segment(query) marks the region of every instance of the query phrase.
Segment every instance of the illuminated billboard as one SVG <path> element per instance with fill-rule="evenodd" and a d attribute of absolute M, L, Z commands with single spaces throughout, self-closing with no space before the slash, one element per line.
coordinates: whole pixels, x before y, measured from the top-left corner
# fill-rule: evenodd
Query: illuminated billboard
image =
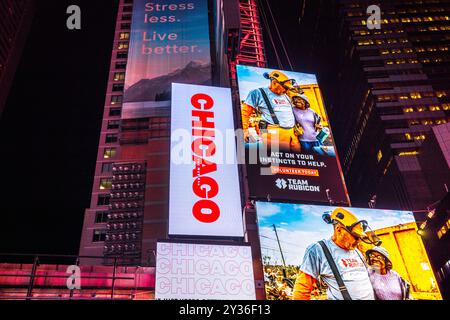
<path fill-rule="evenodd" d="M 129 36 L 125 33 L 120 37 L 125 41 L 130 40 L 125 81 L 122 114 L 122 118 L 126 119 L 153 116 L 158 108 L 170 107 L 171 83 L 211 84 L 211 67 L 208 11 L 207 0 L 192 0 L 188 2 L 172 0 L 134 0 L 131 32 Z"/>
<path fill-rule="evenodd" d="M 338 282 L 320 242 L 327 247 L 339 274 L 352 300 L 368 300 L 441 299 L 441 295 L 425 248 L 412 212 L 391 210 L 352 208 L 268 202 L 256 202 L 262 256 L 264 267 L 267 299 L 302 300 L 323 300 L 327 299 L 342 300 L 344 295 L 339 288 Z"/>
<path fill-rule="evenodd" d="M 157 254 L 155 298 L 160 299 L 240 300 L 256 300 L 252 260 L 251 247 L 247 246 L 214 245 L 159 242 L 157 246 Z"/>
<path fill-rule="evenodd" d="M 237 70 L 242 120 L 247 158 L 247 168 L 250 196 L 259 199 L 265 198 L 295 200 L 332 203 L 347 205 L 349 201 L 334 142 L 321 94 L 315 75 L 238 65 Z"/>
<path fill-rule="evenodd" d="M 236 145 L 234 137 L 234 124 L 230 89 L 205 86 L 178 84 L 174 83 L 172 87 L 170 176 L 169 213 L 169 234 L 174 235 L 226 237 L 243 237 L 243 226 L 240 188 L 236 156 Z M 230 138 L 224 144 L 224 139 L 228 134 Z"/>

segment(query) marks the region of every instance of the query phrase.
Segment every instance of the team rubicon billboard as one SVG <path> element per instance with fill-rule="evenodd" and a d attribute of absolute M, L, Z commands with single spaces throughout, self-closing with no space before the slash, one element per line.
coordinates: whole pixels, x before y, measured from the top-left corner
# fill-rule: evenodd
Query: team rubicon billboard
<path fill-rule="evenodd" d="M 159 108 L 170 107 L 170 91 L 172 82 L 207 85 L 211 83 L 211 67 L 208 4 L 208 0 L 191 0 L 187 1 L 175 0 L 134 0 L 131 31 L 129 38 L 129 46 L 122 111 L 122 119 L 128 119 L 152 116 L 158 113 Z M 121 40 L 128 41 L 127 33 L 121 34 Z"/>
<path fill-rule="evenodd" d="M 315 75 L 238 65 L 237 70 L 241 108 L 242 121 L 247 159 L 247 172 L 250 196 L 259 199 L 272 199 L 335 203 L 347 205 L 349 201 L 334 142 L 321 94 Z"/>
<path fill-rule="evenodd" d="M 173 83 L 172 88 L 171 131 L 170 195 L 169 214 L 169 235 L 232 237 L 243 237 L 243 229 L 238 172 L 236 157 L 236 150 L 231 95 L 230 89 L 226 88 L 181 84 Z"/>

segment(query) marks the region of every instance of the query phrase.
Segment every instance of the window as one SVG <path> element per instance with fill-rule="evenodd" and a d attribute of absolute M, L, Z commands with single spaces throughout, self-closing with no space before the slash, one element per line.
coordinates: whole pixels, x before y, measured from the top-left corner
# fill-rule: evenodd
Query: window
<path fill-rule="evenodd" d="M 125 21 L 131 21 L 132 19 L 132 15 L 128 14 L 124 14 L 123 16 L 122 14 L 122 20 Z"/>
<path fill-rule="evenodd" d="M 128 52 L 126 51 L 120 51 L 118 52 L 117 53 L 117 59 L 126 59 L 128 56 Z"/>
<path fill-rule="evenodd" d="M 118 141 L 118 136 L 115 134 L 107 134 L 105 140 L 106 143 L 114 143 Z"/>
<path fill-rule="evenodd" d="M 117 104 L 123 103 L 122 102 L 123 96 L 121 95 L 114 95 L 112 96 L 111 97 L 111 103 L 112 105 Z"/>
<path fill-rule="evenodd" d="M 131 28 L 131 24 L 129 23 L 123 23 L 122 22 L 121 27 L 122 30 L 126 30 Z"/>
<path fill-rule="evenodd" d="M 122 84 L 113 84 L 112 91 L 116 92 L 119 91 L 123 91 L 124 89 L 124 85 Z"/>
<path fill-rule="evenodd" d="M 95 215 L 95 223 L 103 223 L 107 222 L 107 216 L 108 212 L 106 211 L 97 211 Z"/>
<path fill-rule="evenodd" d="M 437 234 L 439 239 L 440 239 L 446 234 L 448 230 L 447 229 L 445 224 L 444 226 L 442 226 L 440 230 L 439 230 Z"/>
<path fill-rule="evenodd" d="M 118 120 L 109 120 L 108 123 L 107 128 L 108 130 L 117 129 L 120 127 L 120 121 Z"/>
<path fill-rule="evenodd" d="M 412 92 L 411 94 L 410 92 L 410 97 L 413 99 L 418 99 L 422 98 L 421 94 L 418 92 Z"/>
<path fill-rule="evenodd" d="M 402 156 L 408 156 L 417 155 L 420 153 L 417 151 L 404 151 L 406 152 L 401 152 L 397 155 Z"/>
<path fill-rule="evenodd" d="M 129 43 L 127 42 L 119 42 L 118 47 L 119 50 L 124 50 L 129 48 Z"/>
<path fill-rule="evenodd" d="M 105 173 L 112 172 L 112 169 L 113 163 L 109 162 L 110 163 L 103 163 L 102 166 L 102 171 L 100 172 Z"/>
<path fill-rule="evenodd" d="M 383 156 L 382 152 L 380 149 L 377 154 L 377 162 L 380 162 Z"/>
<path fill-rule="evenodd" d="M 117 69 L 126 69 L 126 67 L 127 63 L 123 61 L 119 61 L 121 62 L 116 62 L 115 67 Z"/>
<path fill-rule="evenodd" d="M 100 178 L 100 182 L 99 189 L 102 190 L 111 189 L 112 183 L 112 179 L 110 178 L 102 178 L 101 180 Z"/>
<path fill-rule="evenodd" d="M 125 79 L 125 72 L 116 72 L 114 75 L 114 81 L 124 81 Z"/>
<path fill-rule="evenodd" d="M 102 229 L 103 230 L 94 230 L 92 242 L 101 242 L 105 241 L 106 235 L 106 230 Z"/>
<path fill-rule="evenodd" d="M 119 35 L 119 39 L 122 40 L 128 40 L 130 36 L 130 33 L 128 32 L 121 32 Z"/>
<path fill-rule="evenodd" d="M 104 151 L 104 156 L 103 154 L 104 159 L 114 158 L 116 156 L 116 152 L 117 152 L 116 148 L 105 148 Z"/>
<path fill-rule="evenodd" d="M 121 114 L 121 108 L 111 108 L 109 112 L 109 116 L 120 116 Z"/>
<path fill-rule="evenodd" d="M 110 195 L 108 194 L 100 194 L 99 196 L 98 194 L 98 198 L 97 205 L 100 206 L 109 205 L 110 203 Z"/>

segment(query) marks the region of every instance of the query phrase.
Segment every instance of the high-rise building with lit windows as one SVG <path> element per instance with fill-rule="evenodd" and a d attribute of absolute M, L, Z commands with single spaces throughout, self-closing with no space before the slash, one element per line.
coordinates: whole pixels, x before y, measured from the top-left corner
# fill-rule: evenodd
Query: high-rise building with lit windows
<path fill-rule="evenodd" d="M 375 3 L 371 1 L 339 0 L 316 3 L 307 2 L 300 22 L 301 28 L 314 19 L 318 28 L 309 34 L 314 38 L 314 55 L 319 74 L 319 82 L 323 88 L 324 93 L 352 203 L 356 206 L 366 206 L 372 198 L 378 207 L 413 209 L 423 209 L 438 199 L 427 185 L 418 157 L 423 143 L 430 135 L 432 127 L 450 121 L 450 2 L 446 0 L 413 0 L 377 1 L 381 11 L 381 28 L 377 29 L 368 24 L 367 8 Z"/>
<path fill-rule="evenodd" d="M 83 264 L 99 264 L 99 257 L 103 259 L 102 264 L 110 265 L 114 263 L 114 257 L 120 257 L 119 265 L 155 266 L 157 241 L 168 239 L 169 203 L 169 183 L 170 107 L 164 106 L 152 109 L 152 113 L 129 118 L 125 106 L 128 102 L 124 96 L 127 68 L 132 61 L 133 16 L 137 11 L 136 3 L 142 5 L 143 1 L 120 0 L 102 124 L 90 207 L 85 210 L 85 214 L 79 253 Z M 266 66 L 258 8 L 255 0 L 223 0 L 209 1 L 197 1 L 206 5 L 206 24 L 210 18 L 214 23 L 209 26 L 209 38 L 212 84 L 216 86 L 227 87 L 237 90 L 236 73 L 236 64 L 243 64 L 261 67 Z M 245 242 L 251 242 L 255 264 L 255 279 L 263 282 L 262 267 L 257 260 L 260 255 L 256 225 L 256 213 L 253 207 L 246 216 L 246 224 L 250 226 L 247 231 Z M 198 64 L 190 63 L 183 69 L 185 74 L 195 72 L 199 68 Z M 154 10 L 172 10 L 175 4 L 169 6 L 162 0 Z M 265 293 L 261 286 L 257 291 L 260 298 Z M 187 8 L 183 2 L 178 8 Z"/>

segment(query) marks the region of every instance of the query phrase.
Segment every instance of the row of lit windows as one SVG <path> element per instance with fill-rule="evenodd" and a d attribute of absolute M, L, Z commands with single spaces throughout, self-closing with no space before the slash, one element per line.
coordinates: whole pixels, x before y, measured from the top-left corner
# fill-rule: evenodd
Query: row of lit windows
<path fill-rule="evenodd" d="M 427 16 L 425 17 L 406 17 L 399 19 L 390 19 L 391 22 L 399 22 L 399 20 L 403 23 L 420 22 L 424 22 L 443 21 L 449 21 L 450 19 L 450 17 L 448 16 Z M 391 20 L 396 20 L 394 21 Z"/>
<path fill-rule="evenodd" d="M 443 12 L 447 11 L 443 8 L 427 8 L 425 9 L 419 9 L 421 10 L 415 9 L 411 9 L 405 10 L 407 9 L 401 9 L 397 11 L 387 11 L 386 14 L 393 15 L 401 14 L 414 13 L 418 13 L 439 12 Z M 365 14 L 360 11 L 354 12 L 349 11 L 351 12 L 347 12 L 347 16 L 350 17 L 358 16 L 362 16 Z M 354 9 L 355 5 L 351 5 L 352 9 L 353 7 Z M 359 8 L 359 5 L 356 5 L 356 9 L 357 8 Z M 425 21 L 429 21 L 427 20 L 422 20 Z"/>
<path fill-rule="evenodd" d="M 448 46 L 441 46 L 437 47 L 429 47 L 423 48 L 425 47 L 419 47 L 415 48 L 415 51 L 419 53 L 424 52 L 430 52 L 445 51 L 449 51 L 450 49 Z"/>
<path fill-rule="evenodd" d="M 448 219 L 446 223 L 446 224 L 443 225 L 437 233 L 438 238 L 441 239 L 450 229 L 450 219 Z"/>
<path fill-rule="evenodd" d="M 425 63 L 423 64 L 432 63 L 437 63 L 450 61 L 449 57 L 436 57 L 432 58 L 428 58 L 412 59 L 404 59 L 390 60 L 386 60 L 386 64 L 388 65 L 399 64 L 404 64 L 408 63 L 410 64 Z"/>
<path fill-rule="evenodd" d="M 403 110 L 405 113 L 418 112 L 433 111 L 450 110 L 450 104 L 442 104 L 441 106 L 437 105 L 427 106 L 421 106 L 404 108 Z"/>
<path fill-rule="evenodd" d="M 446 26 L 434 26 L 424 27 L 422 26 L 418 27 L 416 31 L 420 32 L 437 31 L 446 31 L 450 30 L 450 26 L 448 25 L 444 25 Z"/>
<path fill-rule="evenodd" d="M 405 133 L 405 138 L 408 140 L 425 140 L 426 138 L 427 137 L 423 134 L 420 134 L 412 135 L 409 133 Z"/>
<path fill-rule="evenodd" d="M 407 17 L 398 19 L 400 18 L 381 19 L 381 24 L 400 23 L 423 22 L 444 21 L 449 21 L 450 17 L 448 16 L 430 16 L 426 17 L 415 17 L 411 18 Z M 357 25 L 361 23 L 361 24 L 365 26 L 367 25 L 367 21 L 364 19 L 360 21 L 361 22 L 355 21 L 351 24 L 353 25 Z"/>
<path fill-rule="evenodd" d="M 440 91 L 438 92 L 411 92 L 407 94 L 391 95 L 381 95 L 377 96 L 377 101 L 380 102 L 393 101 L 404 100 L 413 99 L 413 100 L 417 99 L 435 97 L 435 96 L 440 97 L 446 96 L 446 92 L 444 91 Z"/>
<path fill-rule="evenodd" d="M 392 54 L 409 53 L 418 52 L 416 53 L 429 52 L 436 52 L 440 51 L 445 52 L 449 51 L 450 49 L 448 46 L 441 46 L 437 47 L 425 47 L 409 48 L 399 49 L 401 48 L 389 49 L 383 49 L 379 52 L 383 55 Z"/>
<path fill-rule="evenodd" d="M 450 121 L 449 120 L 449 119 L 442 118 L 444 119 L 428 120 L 409 120 L 408 123 L 410 126 L 417 125 L 432 125 L 437 124 L 435 125 L 444 124 Z"/>
<path fill-rule="evenodd" d="M 370 39 L 359 40 L 358 43 L 359 46 L 363 46 L 372 45 L 377 44 L 375 45 L 392 44 L 401 43 L 405 43 L 409 42 L 409 40 L 405 38 L 397 38 L 399 39 L 394 38 L 390 38 L 385 40 L 383 39 L 378 39 L 374 40 Z"/>
<path fill-rule="evenodd" d="M 404 30 L 400 29 L 395 30 L 389 29 L 380 30 L 376 29 L 372 30 L 368 30 L 364 29 L 365 30 L 357 30 L 353 31 L 355 35 L 362 35 L 360 36 L 368 35 L 372 35 L 370 34 L 376 35 L 387 34 L 400 33 L 404 33 Z"/>
<path fill-rule="evenodd" d="M 408 156 L 417 155 L 420 153 L 417 151 L 405 151 L 401 152 L 397 155 L 400 156 Z"/>

